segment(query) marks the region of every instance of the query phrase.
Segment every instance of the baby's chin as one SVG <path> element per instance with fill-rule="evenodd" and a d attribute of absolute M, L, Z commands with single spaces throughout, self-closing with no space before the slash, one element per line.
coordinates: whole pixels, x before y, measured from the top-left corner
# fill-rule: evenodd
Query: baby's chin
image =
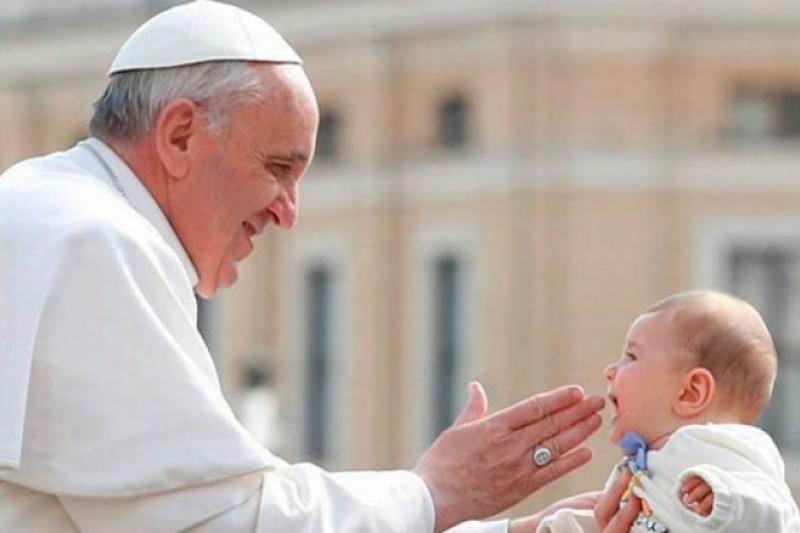
<path fill-rule="evenodd" d="M 625 435 L 630 432 L 635 430 L 619 425 L 617 420 L 612 423 L 611 430 L 609 436 L 609 440 L 613 445 L 618 446 Z"/>
<path fill-rule="evenodd" d="M 623 434 L 615 429 L 612 429 L 611 433 L 609 436 L 609 440 L 613 445 L 617 446 L 622 438 Z"/>

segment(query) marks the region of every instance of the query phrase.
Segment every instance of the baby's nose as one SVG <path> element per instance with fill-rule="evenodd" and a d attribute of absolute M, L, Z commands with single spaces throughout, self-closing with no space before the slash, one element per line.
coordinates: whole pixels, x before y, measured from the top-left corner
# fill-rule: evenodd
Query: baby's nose
<path fill-rule="evenodd" d="M 612 364 L 608 365 L 604 370 L 603 374 L 606 380 L 610 382 L 613 381 L 614 377 L 616 373 L 617 366 L 616 362 Z"/>

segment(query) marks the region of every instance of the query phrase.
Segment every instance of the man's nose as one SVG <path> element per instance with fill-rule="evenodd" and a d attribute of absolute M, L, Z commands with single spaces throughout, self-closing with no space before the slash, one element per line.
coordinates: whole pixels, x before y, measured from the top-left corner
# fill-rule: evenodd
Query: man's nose
<path fill-rule="evenodd" d="M 278 226 L 282 229 L 291 229 L 295 224 L 298 215 L 299 207 L 299 199 L 296 187 L 290 189 L 286 189 L 275 199 L 270 207 L 270 210 L 274 217 Z"/>

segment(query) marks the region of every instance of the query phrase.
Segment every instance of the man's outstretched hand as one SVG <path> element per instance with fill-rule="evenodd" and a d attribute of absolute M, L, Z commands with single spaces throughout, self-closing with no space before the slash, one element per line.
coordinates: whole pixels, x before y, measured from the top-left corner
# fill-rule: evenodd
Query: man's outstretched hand
<path fill-rule="evenodd" d="M 499 513 L 551 482 L 591 460 L 591 451 L 581 444 L 601 426 L 600 412 L 605 402 L 601 397 L 587 397 L 579 386 L 566 386 L 531 397 L 488 416 L 488 403 L 484 389 L 478 382 L 471 382 L 468 403 L 452 426 L 443 432 L 420 459 L 414 470 L 426 483 L 431 493 L 436 511 L 435 532 L 441 532 L 464 520 L 484 518 Z M 552 452 L 552 461 L 546 466 L 536 466 L 532 459 L 532 450 L 538 446 L 545 446 Z"/>

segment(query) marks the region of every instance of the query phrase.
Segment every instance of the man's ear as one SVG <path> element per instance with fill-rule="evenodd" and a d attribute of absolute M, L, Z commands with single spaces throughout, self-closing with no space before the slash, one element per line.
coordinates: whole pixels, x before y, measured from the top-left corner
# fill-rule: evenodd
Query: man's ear
<path fill-rule="evenodd" d="M 202 124 L 199 108 L 195 103 L 185 98 L 178 98 L 169 102 L 158 115 L 155 126 L 156 142 L 156 149 L 163 166 L 171 177 L 180 178 L 185 176 L 189 168 L 189 158 L 192 136 L 197 134 L 199 128 Z"/>
<path fill-rule="evenodd" d="M 677 415 L 682 418 L 691 418 L 703 412 L 711 403 L 715 393 L 716 385 L 714 377 L 710 371 L 706 368 L 696 367 L 685 374 L 683 382 L 683 386 L 678 397 L 674 403 L 674 409 Z"/>

